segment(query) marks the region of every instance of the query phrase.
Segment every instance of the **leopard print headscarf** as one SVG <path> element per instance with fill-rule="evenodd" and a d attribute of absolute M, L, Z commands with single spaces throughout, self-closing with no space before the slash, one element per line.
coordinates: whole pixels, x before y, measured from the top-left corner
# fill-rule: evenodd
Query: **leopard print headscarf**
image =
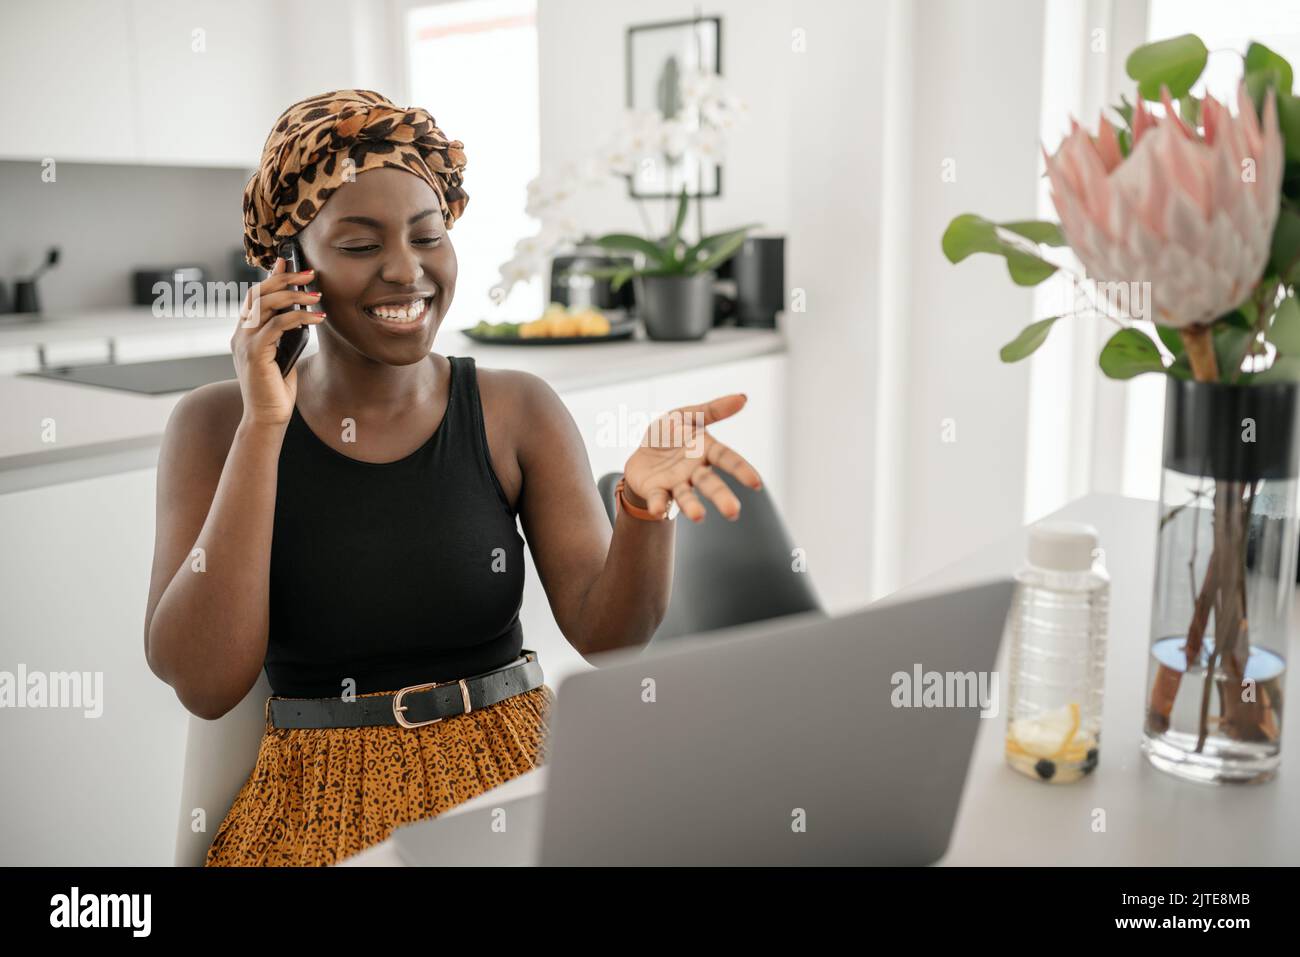
<path fill-rule="evenodd" d="M 382 95 L 368 90 L 342 90 L 311 97 L 290 107 L 281 116 L 265 143 L 260 166 L 246 186 L 243 199 L 244 243 L 248 263 L 272 269 L 280 242 L 294 235 L 312 220 L 335 189 L 364 171 L 385 167 L 404 169 L 426 180 L 437 194 L 448 230 L 463 213 L 469 198 L 462 185 L 466 161 L 462 142 L 448 139 L 430 114 L 420 108 L 400 109 Z"/>

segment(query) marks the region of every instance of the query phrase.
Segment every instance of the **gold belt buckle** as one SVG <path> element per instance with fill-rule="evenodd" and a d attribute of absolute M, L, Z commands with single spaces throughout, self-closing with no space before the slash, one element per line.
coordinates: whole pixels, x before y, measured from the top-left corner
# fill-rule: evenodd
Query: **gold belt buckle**
<path fill-rule="evenodd" d="M 464 706 L 464 713 L 469 713 L 471 705 L 468 689 L 464 678 L 454 682 L 429 683 L 406 687 L 398 691 L 393 698 L 393 711 L 395 719 L 400 726 L 407 728 L 416 728 L 445 720 L 441 717 L 419 722 L 411 722 L 402 716 L 405 711 L 410 707 L 400 703 L 405 693 L 431 690 L 435 688 L 452 684 L 460 684 Z"/>

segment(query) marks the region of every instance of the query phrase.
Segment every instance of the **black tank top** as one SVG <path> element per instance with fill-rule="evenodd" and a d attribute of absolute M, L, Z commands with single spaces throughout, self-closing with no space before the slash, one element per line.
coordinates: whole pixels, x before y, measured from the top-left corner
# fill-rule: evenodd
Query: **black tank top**
<path fill-rule="evenodd" d="M 280 451 L 270 574 L 270 623 L 265 669 L 275 695 L 290 697 L 337 697 L 345 691 L 344 679 L 355 679 L 357 693 L 394 690 L 418 683 L 453 680 L 501 667 L 520 655 L 523 639 L 519 618 L 524 582 L 523 542 L 516 516 L 491 466 L 473 357 L 451 357 L 450 394 L 445 417 L 433 435 L 414 453 L 391 463 L 366 463 L 342 454 L 315 435 L 295 407 Z"/>

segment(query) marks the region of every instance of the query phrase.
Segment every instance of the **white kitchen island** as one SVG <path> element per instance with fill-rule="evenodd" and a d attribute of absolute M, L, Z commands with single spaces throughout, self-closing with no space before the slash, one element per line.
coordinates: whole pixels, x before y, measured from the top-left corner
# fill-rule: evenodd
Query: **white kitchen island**
<path fill-rule="evenodd" d="M 102 716 L 89 718 L 81 710 L 14 708 L 0 712 L 0 745 L 4 749 L 6 787 L 0 790 L 0 816 L 23 825 L 10 829 L 0 853 L 0 865 L 168 865 L 173 859 L 188 714 L 143 660 L 143 623 L 153 546 L 156 462 L 162 431 L 180 395 L 149 396 L 36 378 L 0 376 L 0 610 L 0 670 L 102 673 Z M 785 342 L 781 332 L 718 328 L 700 342 L 664 343 L 641 339 L 588 346 L 482 346 L 449 329 L 434 346 L 442 354 L 473 355 L 480 367 L 525 369 L 547 380 L 562 398 L 585 437 L 594 477 L 619 469 L 641 437 L 618 423 L 741 390 L 750 396 L 745 410 L 710 430 L 749 457 L 780 504 L 784 476 Z M 530 558 L 521 617 L 528 646 L 537 650 L 553 687 L 566 672 L 588 667 L 559 634 Z M 209 835 L 220 822 L 216 813 L 205 822 Z M 54 442 L 44 441 L 52 420 Z"/>

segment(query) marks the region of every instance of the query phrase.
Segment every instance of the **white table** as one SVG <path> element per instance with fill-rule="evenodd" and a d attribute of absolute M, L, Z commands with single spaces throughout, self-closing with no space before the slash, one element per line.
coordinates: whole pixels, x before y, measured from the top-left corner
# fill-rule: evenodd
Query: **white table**
<path fill-rule="evenodd" d="M 1155 551 L 1156 503 L 1114 496 L 1087 496 L 1066 507 L 1051 517 L 1089 522 L 1098 529 L 1112 583 L 1109 639 L 1099 768 L 1075 784 L 1051 786 L 1025 778 L 1006 767 L 1003 752 L 1005 713 L 981 721 L 949 849 L 939 863 L 947 865 L 1300 865 L 1300 749 L 1300 706 L 1284 711 L 1284 762 L 1275 779 L 1262 785 L 1214 786 L 1181 781 L 1153 769 L 1139 751 L 1143 720 Z M 1023 560 L 1027 531 L 1023 529 L 899 591 L 901 596 L 983 580 L 993 573 L 1012 573 Z M 544 766 L 459 806 L 448 814 L 539 791 L 545 787 Z M 356 865 L 404 864 L 388 840 L 346 861 Z M 1300 598 L 1298 594 L 1287 655 L 1300 649 Z M 997 668 L 1005 677 L 1007 648 L 1000 650 Z"/>

